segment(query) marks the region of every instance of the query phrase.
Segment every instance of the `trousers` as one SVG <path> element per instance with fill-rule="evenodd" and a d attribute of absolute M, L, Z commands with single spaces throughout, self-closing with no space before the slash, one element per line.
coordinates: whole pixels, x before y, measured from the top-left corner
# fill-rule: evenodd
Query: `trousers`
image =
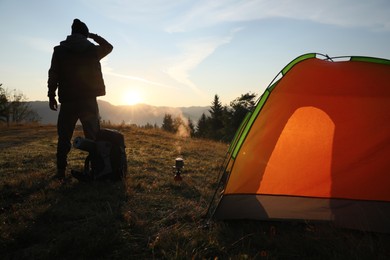
<path fill-rule="evenodd" d="M 95 140 L 96 136 L 100 129 L 100 119 L 98 106 L 96 98 L 89 98 L 81 100 L 77 100 L 70 102 L 61 103 L 57 124 L 58 141 L 57 146 L 57 169 L 66 169 L 67 165 L 67 158 L 69 153 L 71 149 L 71 141 L 76 124 L 79 119 L 81 122 L 85 138 Z"/>

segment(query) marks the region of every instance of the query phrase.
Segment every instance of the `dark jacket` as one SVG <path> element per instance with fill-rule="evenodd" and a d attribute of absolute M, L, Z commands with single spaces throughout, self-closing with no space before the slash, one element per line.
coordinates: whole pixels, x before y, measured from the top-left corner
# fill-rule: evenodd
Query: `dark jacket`
<path fill-rule="evenodd" d="M 71 34 L 66 40 L 61 42 L 59 46 L 54 47 L 54 51 L 51 62 L 51 66 L 49 70 L 48 87 L 48 97 L 55 97 L 55 93 L 58 87 L 59 102 L 70 102 L 75 100 L 105 95 L 105 87 L 101 69 L 100 60 L 112 51 L 113 46 L 101 37 L 96 35 L 92 38 L 100 45 L 95 45 L 84 36 L 80 34 Z"/>

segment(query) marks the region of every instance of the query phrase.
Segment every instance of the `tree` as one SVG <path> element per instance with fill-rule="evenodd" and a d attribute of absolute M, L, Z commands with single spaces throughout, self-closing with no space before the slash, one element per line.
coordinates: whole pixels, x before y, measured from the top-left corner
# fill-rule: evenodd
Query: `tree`
<path fill-rule="evenodd" d="M 180 115 L 176 116 L 173 120 L 172 115 L 168 114 L 165 114 L 163 120 L 162 129 L 169 132 L 174 133 L 181 137 L 192 137 L 194 134 L 194 127 L 192 121 L 189 119 L 187 124 L 185 119 L 183 119 Z"/>
<path fill-rule="evenodd" d="M 195 136 L 199 137 L 204 138 L 208 137 L 209 129 L 209 120 L 204 113 L 202 113 L 201 118 L 198 120 L 196 128 L 196 132 Z"/>
<path fill-rule="evenodd" d="M 174 133 L 175 131 L 174 123 L 172 117 L 173 116 L 169 114 L 165 114 L 163 120 L 162 129 L 166 131 Z"/>
<path fill-rule="evenodd" d="M 207 116 L 203 113 L 200 119 L 198 120 L 194 137 L 199 137 L 212 139 L 220 141 L 229 142 L 231 141 L 238 128 L 248 112 L 253 110 L 256 104 L 255 99 L 257 95 L 251 92 L 244 94 L 234 100 L 230 102 L 230 106 L 223 106 L 219 100 L 218 95 L 215 95 L 211 106 L 209 110 L 211 116 Z"/>
<path fill-rule="evenodd" d="M 185 121 L 188 121 L 184 118 L 181 117 L 183 116 L 178 115 L 174 120 L 173 124 L 174 126 L 174 130 L 177 135 L 181 137 L 191 137 L 191 130 L 188 123 Z"/>
<path fill-rule="evenodd" d="M 244 94 L 234 100 L 230 103 L 231 110 L 230 110 L 228 118 L 227 117 L 228 122 L 225 124 L 227 129 L 226 134 L 226 136 L 227 140 L 231 140 L 233 137 L 235 133 L 248 112 L 253 110 L 256 104 L 256 100 L 255 99 L 257 95 L 249 92 L 249 93 Z"/>
<path fill-rule="evenodd" d="M 0 85 L 0 120 L 6 122 L 9 126 L 10 122 L 16 123 L 20 123 L 24 121 L 27 122 L 39 122 L 41 119 L 37 112 L 31 108 L 31 107 L 23 93 L 18 93 L 14 89 L 14 94 L 11 98 L 10 92 L 3 88 L 1 83 Z"/>
<path fill-rule="evenodd" d="M 185 125 L 183 119 L 179 116 L 178 116 L 174 118 L 173 121 L 173 128 L 174 132 L 177 132 L 180 127 Z"/>
<path fill-rule="evenodd" d="M 147 122 L 146 125 L 140 127 L 146 129 L 151 129 L 155 128 L 155 125 L 150 124 L 152 123 Z"/>
<path fill-rule="evenodd" d="M 3 88 L 2 89 L 2 84 L 0 84 L 0 121 L 7 122 L 8 125 L 9 121 L 9 108 L 8 95 L 7 91 Z"/>
<path fill-rule="evenodd" d="M 215 140 L 220 140 L 222 136 L 221 135 L 221 131 L 224 126 L 223 122 L 224 108 L 219 100 L 219 96 L 215 95 L 213 100 L 212 105 L 209 110 L 210 114 L 210 135 L 209 137 Z"/>
<path fill-rule="evenodd" d="M 24 121 L 29 122 L 36 122 L 40 121 L 40 118 L 36 111 L 32 110 L 30 106 L 26 101 L 27 99 L 22 93 L 16 94 L 16 91 L 13 98 L 13 101 L 10 102 L 10 109 L 12 120 L 12 122 L 16 123 L 20 123 Z"/>

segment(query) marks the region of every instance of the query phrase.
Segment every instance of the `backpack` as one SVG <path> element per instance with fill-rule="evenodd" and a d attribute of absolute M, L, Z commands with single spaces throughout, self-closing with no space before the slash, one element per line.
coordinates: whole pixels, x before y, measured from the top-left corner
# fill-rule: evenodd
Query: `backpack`
<path fill-rule="evenodd" d="M 98 133 L 95 141 L 84 138 L 76 137 L 74 141 L 74 147 L 89 152 L 89 153 L 85 160 L 83 172 L 73 171 L 71 172 L 74 177 L 80 181 L 88 181 L 109 179 L 112 180 L 120 180 L 124 178 L 127 173 L 127 160 L 125 148 L 124 136 L 118 131 L 110 129 L 101 129 Z"/>

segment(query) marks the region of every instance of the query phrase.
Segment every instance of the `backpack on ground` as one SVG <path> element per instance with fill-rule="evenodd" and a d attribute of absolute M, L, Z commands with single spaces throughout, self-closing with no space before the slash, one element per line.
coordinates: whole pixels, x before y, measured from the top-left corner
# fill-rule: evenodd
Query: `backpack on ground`
<path fill-rule="evenodd" d="M 108 179 L 113 180 L 120 180 L 124 178 L 127 173 L 127 161 L 124 138 L 123 134 L 115 130 L 109 129 L 101 129 L 98 133 L 95 141 L 80 137 L 76 137 L 73 144 L 75 148 L 89 152 L 89 153 L 85 160 L 84 169 L 82 172 L 72 170 L 72 176 L 81 181 L 88 181 Z"/>

